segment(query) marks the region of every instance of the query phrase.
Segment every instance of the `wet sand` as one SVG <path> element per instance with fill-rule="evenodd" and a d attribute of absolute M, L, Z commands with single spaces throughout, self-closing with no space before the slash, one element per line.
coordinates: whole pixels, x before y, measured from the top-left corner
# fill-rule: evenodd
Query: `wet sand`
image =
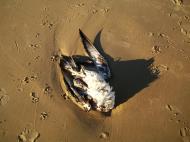
<path fill-rule="evenodd" d="M 130 141 L 135 142 L 161 142 L 178 142 L 182 141 L 186 142 L 190 141 L 190 109 L 189 105 L 190 95 L 190 4 L 189 0 L 169 0 L 165 1 L 159 0 L 154 1 L 148 0 L 143 1 L 139 0 L 121 0 L 117 1 L 109 0 L 94 0 L 90 1 L 84 0 L 77 1 L 71 0 L 57 0 L 56 2 L 45 0 L 24 1 L 22 0 L 1 0 L 0 3 L 0 115 L 0 142 L 7 142 L 17 141 L 24 142 L 74 142 L 78 141 L 95 142 L 99 141 L 122 142 Z M 67 55 L 79 54 L 84 56 L 84 50 L 81 43 L 78 32 L 79 27 L 91 39 L 103 55 L 108 59 L 113 76 L 111 82 L 116 92 L 116 105 L 112 112 L 106 115 L 95 112 L 86 113 L 81 110 L 70 101 L 66 100 L 62 97 L 63 93 L 58 82 L 55 67 L 55 63 L 52 58 L 58 48 Z"/>

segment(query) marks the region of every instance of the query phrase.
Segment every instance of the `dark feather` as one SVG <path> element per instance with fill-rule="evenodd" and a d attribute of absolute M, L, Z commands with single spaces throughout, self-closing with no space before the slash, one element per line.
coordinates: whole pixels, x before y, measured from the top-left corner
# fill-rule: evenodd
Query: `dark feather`
<path fill-rule="evenodd" d="M 103 75 L 105 79 L 109 79 L 111 76 L 110 70 L 107 62 L 105 59 L 96 48 L 84 33 L 79 29 L 79 33 L 83 44 L 84 48 L 88 55 L 93 61 L 98 71 Z"/>

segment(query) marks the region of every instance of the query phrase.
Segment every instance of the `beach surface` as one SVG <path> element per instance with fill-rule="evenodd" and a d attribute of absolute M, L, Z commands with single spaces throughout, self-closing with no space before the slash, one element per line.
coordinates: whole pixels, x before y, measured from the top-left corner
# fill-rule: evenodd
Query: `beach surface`
<path fill-rule="evenodd" d="M 0 142 L 86 142 L 97 142 L 101 141 L 118 142 L 190 142 L 190 109 L 189 105 L 190 101 L 190 1 L 186 0 L 116 0 L 58 0 L 54 1 L 46 0 L 1 0 L 0 3 Z M 66 55 L 85 55 L 85 53 L 78 32 L 79 28 L 88 36 L 108 61 L 111 69 L 112 75 L 111 83 L 116 93 L 116 104 L 114 109 L 108 114 L 102 114 L 98 112 L 84 112 L 69 100 L 62 97 L 64 93 L 61 88 L 55 66 L 56 62 L 54 57 L 58 48 Z"/>

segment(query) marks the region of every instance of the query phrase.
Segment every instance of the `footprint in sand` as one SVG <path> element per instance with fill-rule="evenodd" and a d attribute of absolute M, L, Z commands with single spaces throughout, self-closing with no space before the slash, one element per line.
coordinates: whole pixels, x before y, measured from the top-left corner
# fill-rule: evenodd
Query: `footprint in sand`
<path fill-rule="evenodd" d="M 46 84 L 44 89 L 43 90 L 44 94 L 49 95 L 52 93 L 53 89 L 47 84 Z"/>
<path fill-rule="evenodd" d="M 39 38 L 40 37 L 40 33 L 36 33 L 35 36 L 37 38 Z"/>
<path fill-rule="evenodd" d="M 74 6 L 76 7 L 82 7 L 86 4 L 82 3 L 79 3 Z"/>
<path fill-rule="evenodd" d="M 92 12 L 92 14 L 95 14 L 99 11 L 97 9 L 93 9 Z"/>
<path fill-rule="evenodd" d="M 2 88 L 0 88 L 0 106 L 4 106 L 5 105 L 9 102 L 10 98 L 7 94 L 6 90 Z"/>
<path fill-rule="evenodd" d="M 30 75 L 32 76 L 27 76 L 22 79 L 18 79 L 19 83 L 17 85 L 17 89 L 19 92 L 23 92 L 24 88 L 24 86 L 38 79 L 38 76 L 36 75 Z"/>
<path fill-rule="evenodd" d="M 110 8 L 104 8 L 99 10 L 104 14 L 108 13 L 110 10 Z"/>
<path fill-rule="evenodd" d="M 40 120 L 46 120 L 48 117 L 48 113 L 46 112 L 41 112 L 40 116 Z"/>
<path fill-rule="evenodd" d="M 53 54 L 50 58 L 51 61 L 54 62 L 58 61 L 59 59 L 59 55 L 55 54 Z"/>
<path fill-rule="evenodd" d="M 168 36 L 164 33 L 157 33 L 149 32 L 148 35 L 154 43 L 154 45 L 151 50 L 153 54 L 158 54 L 162 52 L 162 50 L 164 51 L 168 48 L 170 47 L 171 43 L 171 42 Z"/>
<path fill-rule="evenodd" d="M 186 36 L 188 38 L 190 38 L 190 32 L 189 27 L 190 29 L 190 24 L 188 25 L 187 25 L 181 28 L 181 30 L 180 30 L 182 34 Z"/>
<path fill-rule="evenodd" d="M 170 118 L 171 121 L 176 122 L 176 124 L 180 125 L 181 128 L 179 130 L 179 135 L 180 135 L 183 142 L 190 142 L 190 129 L 188 125 L 187 126 L 187 121 L 185 121 L 181 115 L 181 114 L 180 110 L 176 107 L 172 105 L 168 104 L 165 106 L 166 110 L 168 110 L 171 114 L 172 118 Z"/>
<path fill-rule="evenodd" d="M 168 104 L 165 106 L 166 110 L 169 110 L 167 111 L 171 112 L 172 118 L 169 120 L 176 120 L 176 123 L 181 122 L 181 119 L 179 122 L 178 119 L 179 121 L 178 117 L 181 112 L 180 111 L 177 107 L 176 107 L 172 105 Z"/>
<path fill-rule="evenodd" d="M 42 46 L 41 45 L 39 41 L 40 33 L 36 32 L 38 33 L 35 33 L 34 38 L 35 36 L 35 41 L 31 41 L 29 45 L 27 46 L 31 49 L 38 49 Z"/>
<path fill-rule="evenodd" d="M 151 67 L 152 73 L 157 75 L 161 75 L 170 69 L 169 68 L 169 67 L 165 65 L 155 65 Z"/>
<path fill-rule="evenodd" d="M 179 6 L 183 4 L 183 0 L 171 0 L 173 3 L 174 4 Z"/>
<path fill-rule="evenodd" d="M 182 138 L 183 142 L 190 142 L 190 128 L 187 126 L 182 127 L 179 131 L 179 133 Z"/>
<path fill-rule="evenodd" d="M 29 77 L 25 77 L 23 81 L 24 82 L 27 84 L 28 82 L 29 84 Z"/>
<path fill-rule="evenodd" d="M 31 75 L 33 76 L 28 76 L 30 77 L 26 76 L 22 81 L 23 86 L 24 85 L 36 80 L 37 78 L 37 76 L 35 75 Z"/>
<path fill-rule="evenodd" d="M 107 132 L 102 132 L 99 137 L 102 139 L 107 139 L 109 137 L 109 133 Z"/>
<path fill-rule="evenodd" d="M 182 127 L 179 131 L 180 136 L 182 137 L 182 141 L 185 142 L 190 142 L 190 128 L 188 127 Z"/>
<path fill-rule="evenodd" d="M 29 47 L 35 49 L 42 47 L 40 46 L 42 45 L 35 43 L 36 44 L 31 43 L 33 44 L 29 44 Z"/>
<path fill-rule="evenodd" d="M 6 136 L 7 132 L 6 124 L 5 124 L 6 122 L 5 118 L 4 120 L 0 120 L 0 138 Z M 5 125 L 4 124 L 5 124 Z"/>
<path fill-rule="evenodd" d="M 170 105 L 168 103 L 165 107 L 168 111 L 172 111 L 173 109 L 174 108 Z"/>
<path fill-rule="evenodd" d="M 96 9 L 92 9 L 92 14 L 95 14 L 100 12 L 104 14 L 108 13 L 110 10 L 110 8 L 103 8 L 98 10 Z"/>
<path fill-rule="evenodd" d="M 55 20 L 53 20 L 52 16 L 51 18 L 49 14 L 47 14 L 47 10 L 45 14 L 45 15 L 42 20 L 41 25 L 48 28 L 50 30 L 52 30 L 54 28 L 55 24 Z"/>
<path fill-rule="evenodd" d="M 25 127 L 24 131 L 21 132 L 18 136 L 18 142 L 37 142 L 35 141 L 39 138 L 40 134 L 40 133 L 35 130 L 30 129 L 26 129 Z"/>
<path fill-rule="evenodd" d="M 33 103 L 38 103 L 39 102 L 39 98 L 37 93 L 33 92 L 31 92 L 30 95 L 32 102 Z"/>
<path fill-rule="evenodd" d="M 161 53 L 161 49 L 160 46 L 155 45 L 155 46 L 152 47 L 152 52 L 153 54 L 157 54 Z"/>
<path fill-rule="evenodd" d="M 180 32 L 185 36 L 188 38 L 190 38 L 190 20 L 189 16 L 182 16 L 184 17 L 179 17 L 179 21 L 177 22 L 180 28 Z"/>

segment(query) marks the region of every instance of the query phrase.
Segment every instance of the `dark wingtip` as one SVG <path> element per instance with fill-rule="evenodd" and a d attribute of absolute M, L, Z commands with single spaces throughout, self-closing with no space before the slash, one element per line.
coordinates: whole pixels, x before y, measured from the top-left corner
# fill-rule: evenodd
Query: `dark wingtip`
<path fill-rule="evenodd" d="M 84 35 L 84 34 L 80 28 L 79 29 L 79 33 L 80 35 Z"/>
<path fill-rule="evenodd" d="M 84 34 L 80 28 L 79 27 L 79 32 L 81 39 L 86 39 L 87 38 L 85 34 Z"/>
<path fill-rule="evenodd" d="M 82 32 L 80 28 L 79 29 L 79 34 L 81 34 L 81 32 Z"/>

